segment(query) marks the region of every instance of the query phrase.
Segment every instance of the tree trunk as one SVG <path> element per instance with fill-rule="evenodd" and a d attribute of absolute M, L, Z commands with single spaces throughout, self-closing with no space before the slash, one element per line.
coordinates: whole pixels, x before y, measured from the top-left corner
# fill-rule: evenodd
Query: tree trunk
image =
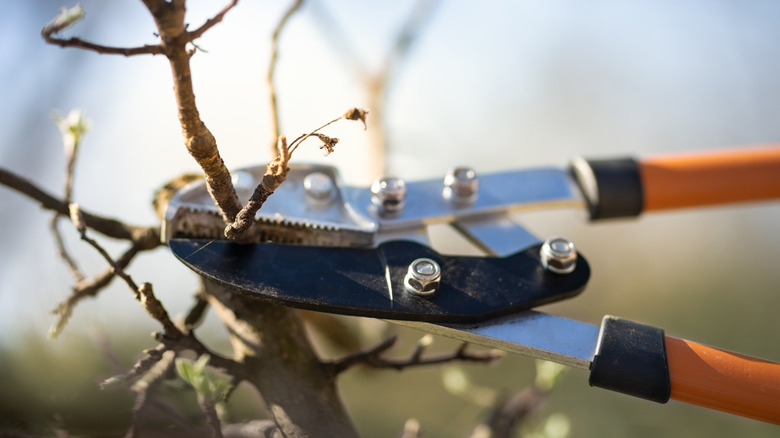
<path fill-rule="evenodd" d="M 247 380 L 258 389 L 280 431 L 287 437 L 302 437 L 329 436 L 347 438 L 358 436 L 337 392 L 333 375 L 323 365 L 312 349 L 296 310 L 280 306 L 273 305 L 232 292 L 205 280 L 205 288 L 209 301 L 228 328 L 234 351 L 234 359 L 247 365 Z"/>

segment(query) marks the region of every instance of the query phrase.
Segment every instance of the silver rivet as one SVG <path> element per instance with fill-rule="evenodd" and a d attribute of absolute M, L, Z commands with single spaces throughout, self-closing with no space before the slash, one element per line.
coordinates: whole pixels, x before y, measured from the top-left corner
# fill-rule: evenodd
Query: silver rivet
<path fill-rule="evenodd" d="M 567 274 L 573 271 L 576 267 L 577 255 L 574 244 L 569 240 L 562 237 L 555 237 L 547 240 L 542 246 L 540 253 L 543 266 L 549 271 L 560 274 Z"/>
<path fill-rule="evenodd" d="M 471 204 L 476 200 L 479 181 L 475 171 L 468 167 L 459 167 L 449 170 L 444 178 L 443 183 L 442 195 L 444 199 L 455 204 Z"/>
<path fill-rule="evenodd" d="M 404 279 L 405 290 L 410 293 L 421 296 L 426 296 L 435 293 L 439 287 L 441 280 L 441 271 L 440 267 L 434 260 L 427 258 L 421 258 L 413 261 L 409 266 L 407 274 Z"/>
<path fill-rule="evenodd" d="M 407 192 L 406 185 L 403 179 L 395 177 L 385 176 L 375 180 L 370 189 L 372 197 L 371 201 L 376 207 L 380 213 L 390 214 L 395 213 L 400 213 L 403 209 L 405 204 L 405 200 Z"/>
<path fill-rule="evenodd" d="M 315 200 L 321 201 L 329 199 L 332 195 L 334 190 L 334 185 L 332 179 L 324 173 L 320 172 L 313 172 L 304 177 L 303 183 L 304 189 L 309 197 Z"/>

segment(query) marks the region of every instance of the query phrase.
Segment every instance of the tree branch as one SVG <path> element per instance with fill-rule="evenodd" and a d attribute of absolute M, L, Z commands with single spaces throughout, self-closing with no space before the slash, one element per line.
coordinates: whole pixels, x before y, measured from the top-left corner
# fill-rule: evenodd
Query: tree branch
<path fill-rule="evenodd" d="M 187 49 L 187 44 L 192 41 L 191 35 L 186 32 L 185 17 L 186 8 L 184 0 L 177 0 L 169 3 L 161 0 L 143 0 L 153 17 L 162 41 L 162 46 L 170 64 L 174 83 L 174 91 L 178 107 L 178 113 L 185 145 L 189 153 L 201 167 L 205 175 L 208 191 L 222 213 L 226 223 L 232 223 L 240 210 L 241 206 L 232 183 L 230 174 L 220 155 L 215 138 L 200 117 L 195 100 L 190 63 L 191 54 Z M 233 6 L 227 6 L 225 12 Z"/>
<path fill-rule="evenodd" d="M 160 245 L 159 227 L 145 227 L 128 225 L 115 219 L 103 217 L 81 210 L 82 215 L 86 226 L 108 237 L 132 241 L 138 244 L 140 250 L 147 250 L 155 248 Z M 37 201 L 46 209 L 65 215 L 69 214 L 69 204 L 56 198 L 38 187 L 28 180 L 6 169 L 0 167 L 0 185 L 4 185 Z"/>
<path fill-rule="evenodd" d="M 172 369 L 176 356 L 175 352 L 169 350 L 160 353 L 159 358 L 144 371 L 132 385 L 131 390 L 135 394 L 136 398 L 133 408 L 133 416 L 130 427 L 125 436 L 127 438 L 133 438 L 139 435 L 138 431 L 141 418 L 145 411 L 149 408 L 157 390 L 164 379 L 166 374 Z"/>
<path fill-rule="evenodd" d="M 351 108 L 342 115 L 324 124 L 313 131 L 301 135 L 288 146 L 286 137 L 280 135 L 278 145 L 278 155 L 269 163 L 261 181 L 256 187 L 248 202 L 238 213 L 233 221 L 225 228 L 225 236 L 231 239 L 238 239 L 253 225 L 255 215 L 265 202 L 286 179 L 289 171 L 288 165 L 293 153 L 303 141 L 311 137 L 317 137 L 323 142 L 321 149 L 326 149 L 327 154 L 332 152 L 334 147 L 338 142 L 338 138 L 333 138 L 320 134 L 319 131 L 341 119 L 362 121 L 364 125 L 368 111 L 360 108 Z"/>
<path fill-rule="evenodd" d="M 229 4 L 225 6 L 222 10 L 213 17 L 205 22 L 203 25 L 194 31 L 188 32 L 188 38 L 192 41 L 200 37 L 207 31 L 215 25 L 222 21 L 227 12 L 237 5 L 238 0 L 232 0 Z"/>
<path fill-rule="evenodd" d="M 109 284 L 115 275 L 115 269 L 112 267 L 105 270 L 91 279 L 79 281 L 72 289 L 71 295 L 64 301 L 59 304 L 53 313 L 58 315 L 57 319 L 50 330 L 50 337 L 55 338 L 59 335 L 72 315 L 76 305 L 83 299 L 91 296 L 95 296 Z M 116 260 L 116 265 L 123 269 L 128 266 L 131 261 L 140 251 L 138 245 L 133 245 Z"/>
<path fill-rule="evenodd" d="M 486 421 L 479 425 L 471 436 L 473 438 L 488 436 L 492 438 L 509 438 L 513 436 L 516 429 L 521 425 L 532 415 L 539 410 L 547 398 L 547 391 L 535 385 L 532 385 L 506 399 L 495 407 Z"/>
<path fill-rule="evenodd" d="M 208 301 L 203 297 L 203 293 L 202 291 L 195 295 L 195 303 L 190 309 L 183 321 L 184 330 L 189 331 L 199 324 L 204 317 L 209 305 Z"/>
<path fill-rule="evenodd" d="M 279 155 L 276 147 L 278 139 L 281 134 L 280 129 L 276 88 L 274 79 L 278 56 L 278 41 L 282 31 L 293 14 L 300 9 L 304 0 L 295 0 L 279 22 L 272 35 L 271 46 L 271 55 L 267 75 L 267 84 L 269 92 L 270 106 L 272 121 L 271 125 L 272 131 L 272 138 L 271 145 L 272 156 Z"/>
<path fill-rule="evenodd" d="M 125 273 L 123 269 L 108 253 L 98 242 L 86 235 L 87 227 L 84 218 L 77 204 L 71 204 L 69 209 L 71 220 L 79 232 L 81 239 L 91 245 L 106 261 L 111 267 L 116 275 L 126 282 L 134 292 L 138 300 L 140 291 L 138 286 L 129 275 Z"/>
<path fill-rule="evenodd" d="M 315 20 L 324 34 L 345 58 L 344 63 L 350 65 L 361 81 L 367 96 L 367 107 L 374 113 L 371 119 L 375 121 L 370 132 L 371 154 L 367 162 L 370 166 L 369 175 L 377 175 L 386 172 L 386 152 L 388 140 L 385 124 L 385 112 L 388 94 L 392 81 L 397 77 L 400 66 L 407 59 L 412 48 L 439 4 L 441 0 L 418 0 L 401 27 L 385 57 L 379 70 L 371 71 L 360 57 L 354 43 L 356 39 L 344 32 L 345 27 L 338 23 L 322 2 L 315 2 L 319 19 Z"/>
<path fill-rule="evenodd" d="M 93 51 L 100 54 L 118 55 L 122 55 L 127 57 L 139 55 L 162 55 L 164 52 L 162 45 L 146 45 L 138 47 L 125 48 L 106 46 L 89 42 L 77 37 L 73 37 L 65 39 L 56 37 L 47 33 L 45 27 L 41 33 L 45 41 L 50 44 L 65 48 L 76 48 Z"/>
<path fill-rule="evenodd" d="M 398 370 L 416 366 L 434 365 L 458 361 L 489 363 L 494 361 L 503 356 L 503 353 L 497 350 L 491 350 L 480 353 L 466 352 L 468 343 L 463 343 L 459 348 L 451 353 L 428 357 L 422 357 L 426 350 L 431 343 L 432 339 L 428 334 L 422 338 L 408 358 L 404 359 L 388 359 L 382 355 L 396 343 L 397 337 L 388 338 L 377 345 L 366 350 L 349 355 L 341 359 L 327 363 L 332 374 L 337 375 L 357 365 L 363 364 L 375 368 L 388 368 Z"/>
<path fill-rule="evenodd" d="M 208 300 L 228 329 L 233 347 L 235 360 L 242 364 L 246 372 L 246 380 L 258 389 L 270 411 L 270 414 L 282 435 L 287 437 L 336 436 L 345 438 L 356 437 L 357 433 L 338 395 L 333 378 L 315 354 L 308 340 L 298 315 L 293 309 L 272 305 L 228 291 L 210 282 L 205 282 L 205 289 Z"/>

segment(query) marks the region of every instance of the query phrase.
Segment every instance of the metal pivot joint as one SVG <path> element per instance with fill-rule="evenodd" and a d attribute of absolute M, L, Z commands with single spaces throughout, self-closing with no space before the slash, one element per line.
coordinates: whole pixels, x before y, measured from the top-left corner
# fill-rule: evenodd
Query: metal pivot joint
<path fill-rule="evenodd" d="M 570 241 L 562 237 L 553 237 L 544 242 L 540 251 L 540 256 L 543 266 L 549 271 L 558 274 L 566 274 L 570 273 L 575 269 L 577 260 L 577 253 L 574 244 Z"/>
<path fill-rule="evenodd" d="M 405 290 L 410 293 L 421 296 L 426 296 L 434 294 L 438 290 L 441 280 L 441 268 L 435 261 L 429 258 L 420 258 L 413 261 L 409 266 L 407 274 L 404 279 Z"/>

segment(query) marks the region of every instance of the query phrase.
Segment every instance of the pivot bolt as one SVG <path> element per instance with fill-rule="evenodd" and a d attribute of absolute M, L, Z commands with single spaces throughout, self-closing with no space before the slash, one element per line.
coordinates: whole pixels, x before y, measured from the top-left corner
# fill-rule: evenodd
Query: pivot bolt
<path fill-rule="evenodd" d="M 548 270 L 554 273 L 561 274 L 567 274 L 572 272 L 576 268 L 577 254 L 574 244 L 569 240 L 562 237 L 553 237 L 544 242 L 540 252 L 542 264 Z"/>
<path fill-rule="evenodd" d="M 476 200 L 479 181 L 475 171 L 468 167 L 458 167 L 448 171 L 443 180 L 443 186 L 442 195 L 444 199 L 454 204 L 463 205 L 471 204 Z"/>
<path fill-rule="evenodd" d="M 413 261 L 409 266 L 407 274 L 404 279 L 405 290 L 410 293 L 421 296 L 427 296 L 436 292 L 440 285 L 441 279 L 441 271 L 440 267 L 434 260 L 427 258 L 421 258 Z"/>
<path fill-rule="evenodd" d="M 323 172 L 311 172 L 303 180 L 303 186 L 306 194 L 312 199 L 318 201 L 324 201 L 330 199 L 334 191 L 334 184 L 331 178 Z"/>
<path fill-rule="evenodd" d="M 407 191 L 406 185 L 403 179 L 397 177 L 385 176 L 375 180 L 370 189 L 371 193 L 371 201 L 376 207 L 381 214 L 399 214 L 404 208 Z"/>

